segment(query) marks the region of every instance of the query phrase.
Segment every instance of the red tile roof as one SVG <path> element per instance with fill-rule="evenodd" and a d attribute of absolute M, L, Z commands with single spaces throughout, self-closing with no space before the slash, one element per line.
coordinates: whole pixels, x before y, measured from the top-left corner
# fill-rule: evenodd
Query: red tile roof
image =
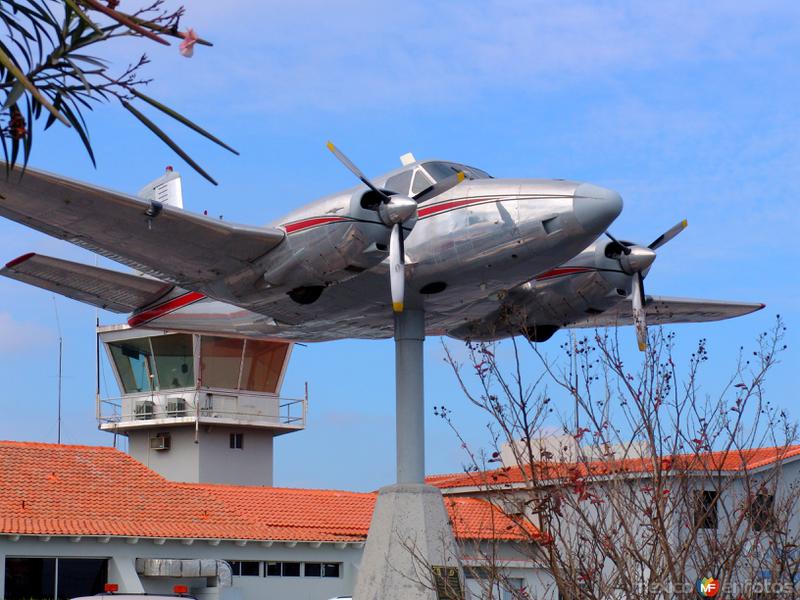
<path fill-rule="evenodd" d="M 245 518 L 251 519 L 266 527 L 279 539 L 305 541 L 319 540 L 321 534 L 327 539 L 360 541 L 366 538 L 377 494 L 327 490 L 274 488 L 268 487 L 185 483 L 179 485 L 193 491 L 208 493 Z M 485 500 L 469 498 L 446 498 L 445 502 L 457 537 L 467 539 L 497 539 L 520 540 L 535 538 L 540 534 L 530 523 L 518 524 L 502 511 Z"/>
<path fill-rule="evenodd" d="M 111 448 L 0 441 L 0 533 L 26 535 L 104 536 L 293 541 L 365 541 L 375 501 L 375 494 L 324 490 L 177 483 L 168 481 L 122 452 Z M 469 498 L 446 499 L 456 536 L 466 539 L 484 539 L 527 540 L 539 533 L 531 524 L 520 525 L 487 501 Z"/>
<path fill-rule="evenodd" d="M 800 445 L 759 448 L 742 451 L 711 452 L 699 454 L 684 454 L 661 458 L 661 469 L 674 471 L 713 472 L 717 471 L 731 473 L 756 469 L 795 457 L 800 455 Z M 643 474 L 653 471 L 654 465 L 650 457 L 618 460 L 607 460 L 584 463 L 544 462 L 534 464 L 535 476 L 539 481 L 573 477 L 602 476 L 621 474 Z M 518 467 L 505 467 L 484 471 L 437 475 L 427 477 L 426 482 L 442 489 L 448 489 L 466 487 L 495 487 L 510 484 L 524 483 L 530 480 L 531 466 L 526 466 L 524 471 Z"/>

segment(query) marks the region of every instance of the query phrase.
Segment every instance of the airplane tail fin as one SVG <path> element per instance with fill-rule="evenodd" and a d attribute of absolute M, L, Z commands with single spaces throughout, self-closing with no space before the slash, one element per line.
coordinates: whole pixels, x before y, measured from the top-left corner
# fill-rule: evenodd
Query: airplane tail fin
<path fill-rule="evenodd" d="M 167 167 L 165 174 L 152 181 L 139 190 L 137 195 L 141 198 L 147 200 L 156 201 L 176 208 L 183 209 L 182 186 L 180 174 L 172 169 L 172 167 Z"/>
<path fill-rule="evenodd" d="M 13 260 L 0 270 L 1 275 L 110 311 L 120 313 L 130 313 L 155 301 L 173 288 L 171 284 L 140 276 L 82 264 L 47 256 L 30 253 Z"/>

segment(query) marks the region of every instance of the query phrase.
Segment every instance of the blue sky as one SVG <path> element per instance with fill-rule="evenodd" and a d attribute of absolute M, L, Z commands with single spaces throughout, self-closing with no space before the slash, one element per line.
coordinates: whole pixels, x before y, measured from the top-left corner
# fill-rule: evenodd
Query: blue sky
<path fill-rule="evenodd" d="M 369 174 L 395 169 L 403 152 L 473 164 L 499 177 L 561 177 L 589 181 L 619 190 L 626 203 L 613 229 L 616 235 L 646 243 L 683 217 L 691 226 L 661 251 L 647 282 L 648 293 L 766 302 L 765 311 L 736 321 L 678 328 L 684 354 L 700 336 L 708 338 L 711 358 L 704 380 L 709 392 L 719 388 L 732 367 L 736 349 L 770 326 L 778 312 L 787 320 L 789 349 L 767 387 L 772 399 L 797 417 L 795 375 L 798 361 L 798 186 L 800 166 L 800 5 L 792 2 L 474 2 L 245 2 L 232 11 L 224 2 L 192 2 L 184 22 L 215 43 L 215 48 L 198 48 L 193 59 L 180 58 L 176 48 L 148 47 L 152 94 L 178 107 L 242 152 L 237 158 L 168 123 L 168 128 L 221 183 L 216 188 L 205 182 L 115 106 L 99 109 L 89 121 L 99 168 L 93 169 L 75 136 L 57 127 L 37 137 L 32 165 L 108 187 L 133 192 L 172 163 L 184 176 L 185 207 L 244 223 L 263 224 L 316 197 L 353 184 L 353 178 L 324 148 L 331 138 Z M 394 467 L 393 404 L 393 350 L 391 342 L 346 341 L 296 348 L 283 393 L 300 396 L 305 380 L 311 388 L 309 429 L 279 439 L 276 445 L 276 484 L 370 490 L 392 480 Z M 56 440 L 55 414 L 58 316 L 64 341 L 64 440 L 72 443 L 111 444 L 111 437 L 96 430 L 94 419 L 93 309 L 8 280 L 0 280 L 0 379 L 3 383 L 0 439 Z M 447 403 L 470 442 L 486 444 L 485 417 L 469 407 L 456 387 L 437 338 L 427 344 L 426 392 L 429 405 Z M 4 220 L 0 224 L 2 261 L 32 250 L 93 263 L 91 254 Z M 453 436 L 428 410 L 428 472 L 459 471 L 464 457 Z M 118 67 L 135 58 L 127 46 L 113 50 Z M 526 355 L 526 370 L 537 373 L 536 360 Z M 553 353 L 565 337 L 559 333 L 552 342 Z"/>

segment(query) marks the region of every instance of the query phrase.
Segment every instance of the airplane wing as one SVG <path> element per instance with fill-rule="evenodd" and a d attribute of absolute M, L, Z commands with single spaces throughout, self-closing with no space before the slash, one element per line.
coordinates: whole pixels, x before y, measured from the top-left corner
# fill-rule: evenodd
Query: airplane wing
<path fill-rule="evenodd" d="M 647 296 L 645 304 L 647 324 L 696 323 L 723 320 L 748 314 L 764 308 L 765 304 L 696 299 L 653 296 Z M 611 309 L 600 314 L 588 316 L 567 326 L 571 328 L 583 328 L 612 327 L 620 325 L 633 325 L 631 299 L 627 298 Z"/>
<path fill-rule="evenodd" d="M 0 270 L 0 275 L 26 283 L 111 311 L 121 313 L 129 313 L 156 300 L 173 288 L 171 284 L 144 277 L 86 265 L 46 256 L 31 253 L 20 257 L 10 262 Z"/>
<path fill-rule="evenodd" d="M 167 205 L 96 187 L 44 172 L 28 168 L 20 179 L 20 170 L 16 167 L 7 178 L 0 176 L 0 215 L 53 236 L 89 249 L 143 272 L 189 289 L 202 288 L 204 284 L 247 269 L 251 262 L 269 252 L 284 239 L 285 233 L 281 229 L 243 226 L 187 212 Z"/>

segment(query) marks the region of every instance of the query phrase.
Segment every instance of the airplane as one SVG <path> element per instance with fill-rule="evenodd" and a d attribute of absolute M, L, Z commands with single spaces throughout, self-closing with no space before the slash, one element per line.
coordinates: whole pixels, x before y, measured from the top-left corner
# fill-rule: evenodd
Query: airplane
<path fill-rule="evenodd" d="M 646 347 L 647 323 L 705 322 L 739 316 L 764 308 L 763 304 L 645 296 L 643 281 L 656 257 L 655 251 L 685 228 L 684 220 L 646 247 L 614 238 L 607 229 L 623 209 L 619 193 L 593 184 L 559 179 L 498 179 L 478 168 L 443 160 L 417 160 L 409 153 L 400 158 L 403 166 L 371 180 L 329 141 L 330 152 L 361 181 L 359 185 L 319 199 L 262 228 L 237 224 L 183 210 L 179 174 L 170 171 L 133 196 L 31 169 L 0 181 L 0 215 L 120 262 L 137 271 L 129 274 L 29 252 L 7 263 L 0 274 L 117 313 L 129 313 L 129 326 L 307 342 L 354 338 L 388 338 L 394 333 L 393 314 L 411 308 L 425 311 L 425 335 L 447 335 L 458 339 L 495 340 L 522 333 L 535 342 L 547 341 L 560 328 L 634 325 L 640 350 Z"/>

